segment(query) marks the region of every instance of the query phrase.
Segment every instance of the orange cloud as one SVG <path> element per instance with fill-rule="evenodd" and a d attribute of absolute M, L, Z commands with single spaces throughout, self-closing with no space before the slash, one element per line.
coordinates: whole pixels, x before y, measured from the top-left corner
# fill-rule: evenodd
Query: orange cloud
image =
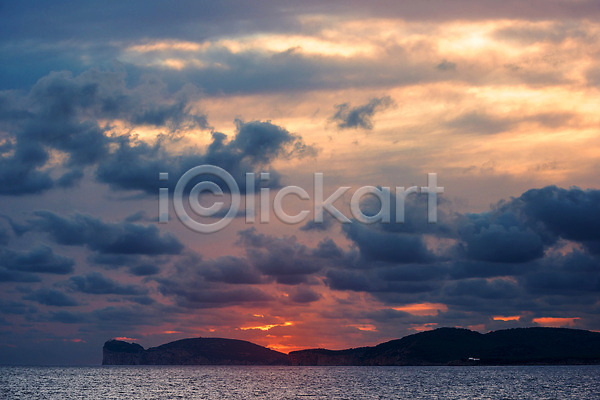
<path fill-rule="evenodd" d="M 139 340 L 135 338 L 123 337 L 115 337 L 112 339 L 116 340 L 127 341 L 136 341 Z"/>
<path fill-rule="evenodd" d="M 533 318 L 533 322 L 539 325 L 551 327 L 562 327 L 571 326 L 569 327 L 575 326 L 577 320 L 581 319 L 578 317 L 564 318 L 552 317 L 542 317 L 538 318 Z"/>
<path fill-rule="evenodd" d="M 418 325 L 414 324 L 413 323 L 409 329 L 412 330 L 419 332 L 421 332 L 435 329 L 438 324 L 436 323 L 428 323 L 424 324 Z"/>
<path fill-rule="evenodd" d="M 64 342 L 69 341 L 75 343 L 86 343 L 86 341 L 82 339 L 78 338 L 74 338 L 72 339 L 63 339 Z"/>
<path fill-rule="evenodd" d="M 239 329 L 244 330 L 251 330 L 255 329 L 260 330 L 267 331 L 274 327 L 287 326 L 293 326 L 294 324 L 295 323 L 291 322 L 288 321 L 281 324 L 272 324 L 260 326 L 242 327 Z"/>
<path fill-rule="evenodd" d="M 480 324 L 476 325 L 469 325 L 468 328 L 469 330 L 476 331 L 481 331 L 485 330 L 485 324 Z"/>
<path fill-rule="evenodd" d="M 439 303 L 416 303 L 398 307 L 393 307 L 394 310 L 406 312 L 412 315 L 419 316 L 434 316 L 441 312 L 445 312 L 449 309 L 445 304 Z"/>
<path fill-rule="evenodd" d="M 495 321 L 518 321 L 520 320 L 520 316 L 518 315 L 516 316 L 494 316 L 491 318 Z"/>
<path fill-rule="evenodd" d="M 356 328 L 357 329 L 361 331 L 377 331 L 377 329 L 375 325 L 371 324 L 350 324 L 352 325 L 347 325 L 347 326 Z"/>

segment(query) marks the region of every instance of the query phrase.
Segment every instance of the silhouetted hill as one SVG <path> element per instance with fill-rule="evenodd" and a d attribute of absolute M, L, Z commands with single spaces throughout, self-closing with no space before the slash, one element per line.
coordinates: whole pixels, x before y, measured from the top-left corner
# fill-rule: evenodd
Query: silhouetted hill
<path fill-rule="evenodd" d="M 386 342 L 373 347 L 367 347 L 337 351 L 318 349 L 303 350 L 289 353 L 291 365 L 500 365 L 547 364 L 600 364 L 600 333 L 572 329 L 552 328 L 523 328 L 504 330 L 482 334 L 465 329 L 449 328 L 441 328 L 431 331 L 423 332 Z"/>
<path fill-rule="evenodd" d="M 583 364 L 600 364 L 600 333 L 580 330 L 557 328 L 522 328 L 503 330 L 482 334 L 465 329 L 451 328 L 441 328 L 435 330 L 418 333 L 370 347 L 365 347 L 335 351 L 323 349 L 311 349 L 292 352 L 288 355 L 242 340 L 210 338 L 183 339 L 145 350 L 140 345 L 114 340 L 106 342 L 103 349 L 103 364 L 109 365 L 309 365 L 518 365 Z"/>
<path fill-rule="evenodd" d="M 230 339 L 212 338 L 190 338 L 176 341 L 144 350 L 142 346 L 115 340 L 105 342 L 103 350 L 103 365 L 285 365 L 290 364 L 287 355 L 246 341 Z"/>

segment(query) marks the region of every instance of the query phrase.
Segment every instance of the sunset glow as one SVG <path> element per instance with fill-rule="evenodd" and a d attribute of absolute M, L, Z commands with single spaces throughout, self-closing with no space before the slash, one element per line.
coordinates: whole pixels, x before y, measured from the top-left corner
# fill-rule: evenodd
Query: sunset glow
<path fill-rule="evenodd" d="M 404 306 L 399 307 L 395 307 L 392 309 L 399 311 L 403 311 L 416 316 L 431 316 L 436 315 L 441 312 L 445 312 L 448 311 L 448 307 L 444 304 L 436 303 L 421 303 L 419 304 L 412 304 Z"/>
<path fill-rule="evenodd" d="M 518 316 L 494 316 L 492 319 L 495 321 L 519 321 L 521 317 L 517 315 Z"/>
<path fill-rule="evenodd" d="M 6 2 L 2 10 L 0 102 L 0 333 L 6 343 L 0 347 L 0 363 L 94 364 L 100 360 L 103 343 L 112 338 L 149 348 L 188 338 L 227 338 L 252 342 L 284 353 L 309 348 L 342 349 L 369 346 L 444 327 L 471 329 L 481 333 L 513 328 L 557 327 L 599 331 L 600 199 L 600 23 L 600 6 L 591 0 L 473 2 L 469 1 L 387 2 L 185 2 L 165 8 L 157 3 L 120 2 L 118 7 L 58 0 L 51 6 Z"/>
<path fill-rule="evenodd" d="M 539 318 L 533 318 L 533 322 L 541 326 L 554 327 L 571 327 L 575 326 L 581 318 L 577 317 L 568 318 L 548 317 L 541 317 Z"/>

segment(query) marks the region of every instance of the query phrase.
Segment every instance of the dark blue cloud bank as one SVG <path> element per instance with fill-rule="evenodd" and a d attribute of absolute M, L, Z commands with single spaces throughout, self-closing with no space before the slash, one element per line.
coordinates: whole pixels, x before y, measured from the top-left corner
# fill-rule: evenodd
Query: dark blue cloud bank
<path fill-rule="evenodd" d="M 189 86 L 172 95 L 162 92 L 162 82 L 151 78 L 131 89 L 126 87 L 124 73 L 89 70 L 74 78 L 70 72 L 53 73 L 43 78 L 25 95 L 15 92 L 0 92 L 0 124 L 4 129 L 3 142 L 0 151 L 3 156 L 0 162 L 0 194 L 7 195 L 40 194 L 54 187 L 72 187 L 84 176 L 83 171 L 87 168 L 93 169 L 96 180 L 117 189 L 142 191 L 155 194 L 158 172 L 169 172 L 178 177 L 195 165 L 212 164 L 227 169 L 236 179 L 243 190 L 245 185 L 244 172 L 265 168 L 277 157 L 292 157 L 316 154 L 316 149 L 302 142 L 301 138 L 269 122 L 235 120 L 237 135 L 228 142 L 226 134 L 214 131 L 210 132 L 206 116 L 192 113 L 190 102 L 194 97 L 194 89 Z M 178 141 L 177 131 L 194 128 L 205 130 L 212 140 L 207 149 L 189 148 L 182 154 L 175 155 L 167 150 L 168 145 Z M 138 141 L 132 134 L 117 132 L 102 120 L 123 120 L 132 126 L 150 126 L 165 129 L 167 133 L 161 136 L 153 143 Z M 67 155 L 61 163 L 48 168 L 52 152 L 60 152 Z M 271 185 L 277 185 L 277 175 L 275 170 Z"/>

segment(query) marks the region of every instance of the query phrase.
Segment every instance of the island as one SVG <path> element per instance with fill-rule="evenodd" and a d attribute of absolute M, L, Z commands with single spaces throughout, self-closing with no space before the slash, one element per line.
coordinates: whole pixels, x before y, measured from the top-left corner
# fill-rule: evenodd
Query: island
<path fill-rule="evenodd" d="M 377 345 L 342 350 L 310 349 L 295 351 L 286 354 L 243 340 L 216 338 L 196 338 L 184 339 L 146 349 L 139 345 L 118 340 L 110 340 L 104 343 L 102 365 L 281 365 L 304 366 L 362 366 L 457 365 L 551 365 L 600 364 L 600 333 L 575 329 L 534 327 L 499 330 L 484 334 L 460 328 L 442 328 L 418 333 Z"/>

